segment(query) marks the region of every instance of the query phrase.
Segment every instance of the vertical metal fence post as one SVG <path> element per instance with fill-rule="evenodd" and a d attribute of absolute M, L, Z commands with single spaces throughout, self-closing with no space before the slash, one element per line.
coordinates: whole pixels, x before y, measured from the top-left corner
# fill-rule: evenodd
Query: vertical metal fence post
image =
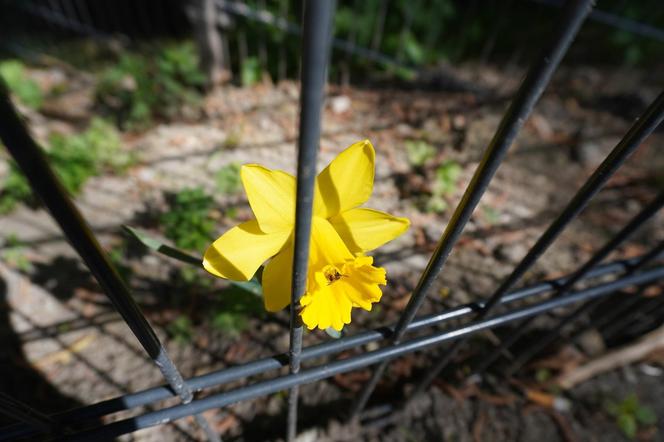
<path fill-rule="evenodd" d="M 311 230 L 314 187 L 316 172 L 316 163 L 320 140 L 322 106 L 330 39 L 331 25 L 334 12 L 335 2 L 328 0 L 307 0 L 304 5 L 302 44 L 301 79 L 300 114 L 298 149 L 296 215 L 290 313 L 290 373 L 298 373 L 300 369 L 303 327 L 300 316 L 300 299 L 305 292 Z M 299 387 L 295 386 L 289 391 L 287 427 L 287 441 L 292 442 L 295 438 L 297 430 L 297 410 Z"/>
<path fill-rule="evenodd" d="M 81 257 L 111 301 L 169 384 L 185 404 L 193 400 L 193 393 L 182 377 L 152 328 L 131 295 L 128 288 L 101 247 L 89 226 L 69 197 L 66 191 L 51 169 L 41 150 L 29 134 L 11 102 L 4 82 L 0 80 L 0 138 L 29 182 L 32 189 L 40 198 L 64 233 L 68 241 Z M 218 441 L 218 437 L 211 429 L 202 415 L 196 415 L 196 420 L 205 431 L 209 440 Z"/>
<path fill-rule="evenodd" d="M 593 0 L 574 0 L 567 3 L 557 34 L 552 41 L 535 61 L 529 70 L 512 102 L 503 117 L 497 131 L 486 150 L 480 164 L 476 170 L 471 181 L 445 230 L 396 327 L 391 340 L 392 344 L 398 343 L 423 302 L 429 289 L 440 272 L 460 235 L 505 155 L 542 93 L 592 7 Z M 350 418 L 357 418 L 365 406 L 389 362 L 383 362 L 374 369 L 372 376 L 360 394 L 350 413 Z"/>

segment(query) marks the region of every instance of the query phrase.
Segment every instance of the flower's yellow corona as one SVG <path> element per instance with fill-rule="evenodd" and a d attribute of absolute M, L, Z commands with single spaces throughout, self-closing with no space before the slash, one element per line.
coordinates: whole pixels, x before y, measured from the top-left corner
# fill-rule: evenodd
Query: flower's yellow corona
<path fill-rule="evenodd" d="M 370 311 L 373 303 L 379 301 L 382 293 L 379 285 L 386 284 L 385 270 L 373 266 L 373 259 L 363 254 L 380 246 L 402 234 L 409 226 L 409 219 L 396 217 L 380 211 L 358 207 L 368 199 L 373 189 L 375 152 L 370 142 L 365 140 L 352 145 L 342 152 L 320 173 L 316 179 L 307 289 L 301 300 L 303 321 L 309 329 L 331 327 L 340 331 L 351 319 L 351 309 L 356 306 Z M 293 254 L 293 235 L 295 219 L 295 178 L 282 171 L 268 169 L 258 165 L 244 165 L 241 170 L 241 178 L 251 207 L 256 219 L 241 224 L 231 229 L 215 241 L 205 252 L 203 263 L 206 270 L 219 277 L 235 280 L 249 280 L 263 263 L 270 259 L 264 270 L 262 282 L 265 306 L 268 311 L 278 311 L 289 305 Z"/>

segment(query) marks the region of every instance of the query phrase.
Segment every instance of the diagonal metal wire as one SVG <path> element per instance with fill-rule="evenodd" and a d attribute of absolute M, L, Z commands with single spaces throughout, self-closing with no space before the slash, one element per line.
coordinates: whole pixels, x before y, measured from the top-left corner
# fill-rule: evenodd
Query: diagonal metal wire
<path fill-rule="evenodd" d="M 622 330 L 628 327 L 632 323 L 644 312 L 649 312 L 658 308 L 664 302 L 664 297 L 660 296 L 657 296 L 650 299 L 640 296 L 637 299 L 645 301 L 640 305 L 636 305 L 636 307 L 623 312 L 621 316 L 617 317 L 615 321 L 611 322 L 601 329 L 602 335 L 609 339 L 618 336 Z"/>
<path fill-rule="evenodd" d="M 185 404 L 193 400 L 193 392 L 185 382 L 152 328 L 133 299 L 126 285 L 99 244 L 91 229 L 69 197 L 61 183 L 54 174 L 36 142 L 33 140 L 11 102 L 4 82 L 0 79 L 0 138 L 27 179 L 33 190 L 41 199 L 72 245 L 95 277 L 106 294 L 169 384 Z M 201 415 L 196 415 L 196 420 L 206 433 L 209 440 L 216 441 L 220 440 Z"/>
<path fill-rule="evenodd" d="M 0 413 L 11 418 L 21 421 L 43 432 L 52 432 L 56 427 L 56 423 L 52 417 L 50 417 L 15 399 L 0 391 Z"/>
<path fill-rule="evenodd" d="M 601 330 L 609 324 L 614 324 L 622 319 L 628 318 L 632 311 L 644 298 L 641 296 L 646 287 L 644 286 L 638 288 L 636 292 L 628 295 L 626 300 L 624 294 L 618 293 L 612 299 L 618 298 L 624 301 L 595 320 L 590 321 L 587 325 L 574 333 L 571 337 L 572 342 L 576 341 L 582 332 L 590 328 Z M 626 266 L 626 272 L 630 271 L 634 266 L 639 265 L 639 262 L 643 260 L 650 262 L 658 258 L 664 251 L 664 240 L 662 240 L 646 254 L 642 256 L 635 262 Z M 592 301 L 596 305 L 588 309 L 590 311 L 601 303 L 601 301 Z M 637 310 L 641 307 L 636 307 Z"/>
<path fill-rule="evenodd" d="M 52 418 L 62 424 L 79 423 L 121 411 L 151 405 L 174 396 L 173 390 L 169 386 L 163 385 L 128 394 L 53 415 Z M 288 354 L 280 354 L 196 376 L 186 380 L 187 384 L 196 391 L 219 386 L 277 370 L 288 365 Z M 304 348 L 301 357 L 302 361 L 337 355 L 342 352 L 372 343 L 386 341 L 394 329 L 393 325 L 325 342 Z M 445 325 L 450 321 L 471 317 L 484 306 L 481 301 L 449 309 L 440 313 L 419 317 L 409 324 L 407 332 L 419 331 L 429 327 Z M 564 276 L 553 280 L 542 282 L 515 290 L 502 299 L 501 303 L 508 306 L 518 301 L 536 299 L 541 295 L 562 286 L 570 277 Z M 664 247 L 656 254 L 652 256 L 652 251 L 642 256 L 600 265 L 588 272 L 585 277 L 589 279 L 623 273 L 633 267 L 641 260 L 648 256 L 664 258 Z M 20 424 L 0 428 L 0 441 L 30 436 L 35 434 Z"/>
<path fill-rule="evenodd" d="M 578 291 L 560 298 L 550 299 L 480 321 L 475 321 L 451 330 L 438 331 L 427 335 L 369 352 L 364 352 L 349 358 L 342 359 L 303 370 L 298 373 L 293 373 L 196 400 L 191 403 L 173 406 L 77 433 L 68 439 L 72 441 L 84 441 L 106 439 L 178 419 L 214 408 L 225 407 L 235 403 L 261 397 L 299 385 L 316 382 L 338 374 L 351 371 L 417 351 L 421 351 L 443 343 L 457 340 L 483 331 L 559 308 L 605 296 L 623 288 L 661 281 L 664 277 L 664 267 L 660 266 L 656 268 Z"/>
<path fill-rule="evenodd" d="M 641 119 L 636 122 L 621 141 L 575 195 L 562 212 L 545 231 L 514 270 L 504 281 L 490 298 L 478 317 L 482 318 L 487 316 L 501 299 L 527 271 L 555 240 L 564 229 L 583 209 L 592 198 L 627 158 L 658 125 L 664 117 L 664 94 L 661 94 L 646 111 Z M 422 393 L 434 379 L 450 362 L 463 342 L 458 340 L 434 365 L 416 386 L 413 392 L 413 396 Z M 478 377 L 508 348 L 521 336 L 517 330 L 492 353 L 483 359 L 472 378 Z M 524 323 L 518 329 L 523 330 Z M 585 271 L 588 269 L 579 269 Z"/>
<path fill-rule="evenodd" d="M 564 12 L 561 24 L 555 37 L 533 64 L 521 85 L 514 99 L 502 119 L 498 129 L 485 152 L 481 162 L 475 172 L 471 181 L 445 230 L 398 323 L 392 339 L 393 344 L 398 343 L 424 300 L 428 291 L 440 272 L 460 235 L 501 162 L 549 81 L 552 75 L 571 43 L 592 6 L 592 0 L 577 0 L 569 2 Z M 350 418 L 355 419 L 364 408 L 369 398 L 387 367 L 387 362 L 383 362 L 373 370 L 372 376 L 360 394 L 350 412 Z"/>
<path fill-rule="evenodd" d="M 583 209 L 592 198 L 618 169 L 622 164 L 656 128 L 664 118 L 664 94 L 662 92 L 646 110 L 640 119 L 636 121 L 627 133 L 579 190 L 561 213 L 551 224 L 512 272 L 503 282 L 489 300 L 481 315 L 486 315 L 528 270 L 555 240 L 565 228 Z M 476 372 L 481 373 L 488 367 L 508 348 L 519 338 L 518 333 L 514 333 L 494 351 L 483 360 Z M 446 355 L 434 367 L 439 373 L 449 361 L 450 357 Z M 525 324 L 521 324 L 519 328 L 523 328 Z"/>
<path fill-rule="evenodd" d="M 584 265 L 580 267 L 566 283 L 554 292 L 552 296 L 556 297 L 563 296 L 569 292 L 577 282 L 583 278 L 585 274 L 602 261 L 613 251 L 654 215 L 664 206 L 664 192 L 661 192 L 652 202 L 645 207 L 622 229 L 587 261 Z M 506 372 L 506 376 L 511 376 L 526 363 L 558 338 L 563 327 L 579 318 L 596 305 L 591 302 L 580 307 L 575 311 L 565 317 L 542 337 L 533 343 L 511 363 Z M 648 254 L 634 266 L 630 267 L 627 273 L 630 274 L 639 270 L 648 263 L 652 254 Z M 516 330 L 513 334 L 523 336 L 526 327 Z"/>
<path fill-rule="evenodd" d="M 664 298 L 660 295 L 647 300 L 645 303 L 629 315 L 608 327 L 603 331 L 603 335 L 607 340 L 614 339 L 621 336 L 629 335 L 636 332 L 642 334 L 644 331 L 655 327 L 661 325 L 664 320 L 662 316 L 664 313 Z"/>
<path fill-rule="evenodd" d="M 303 328 L 300 316 L 300 300 L 306 289 L 306 281 L 312 220 L 312 213 L 317 154 L 319 150 L 323 96 L 330 43 L 332 21 L 335 5 L 334 1 L 307 0 L 304 5 L 302 41 L 301 91 L 300 102 L 300 118 L 298 148 L 296 215 L 290 313 L 290 348 L 289 352 L 290 372 L 294 374 L 299 372 L 302 347 Z M 291 442 L 296 438 L 297 422 L 298 386 L 294 386 L 289 392 L 287 426 L 287 441 Z"/>

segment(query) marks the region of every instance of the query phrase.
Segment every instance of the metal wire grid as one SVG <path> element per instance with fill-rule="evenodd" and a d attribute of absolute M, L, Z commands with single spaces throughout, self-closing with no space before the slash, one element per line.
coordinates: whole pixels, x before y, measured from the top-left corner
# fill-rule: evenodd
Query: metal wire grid
<path fill-rule="evenodd" d="M 488 148 L 398 323 L 393 327 L 363 333 L 302 350 L 297 302 L 304 289 L 302 282 L 306 271 L 313 191 L 325 73 L 331 36 L 332 1 L 308 0 L 303 21 L 303 52 L 301 108 L 297 187 L 296 234 L 291 312 L 291 348 L 289 355 L 290 374 L 193 401 L 193 392 L 281 367 L 284 358 L 275 357 L 185 380 L 181 376 L 82 217 L 50 169 L 38 147 L 27 131 L 4 91 L 0 100 L 0 137 L 31 184 L 146 351 L 161 370 L 168 384 L 52 416 L 45 416 L 25 405 L 4 397 L 0 401 L 1 411 L 24 422 L 0 431 L 0 441 L 44 432 L 76 440 L 117 436 L 194 414 L 210 440 L 219 440 L 199 413 L 290 388 L 287 431 L 288 440 L 295 439 L 297 424 L 297 386 L 379 363 L 352 410 L 351 417 L 358 417 L 390 361 L 399 356 L 447 342 L 454 342 L 441 360 L 433 366 L 420 385 L 420 390 L 446 365 L 454 351 L 467 336 L 511 322 L 525 320 L 559 307 L 594 300 L 631 286 L 642 286 L 664 278 L 664 266 L 643 271 L 644 265 L 661 256 L 664 246 L 660 244 L 642 258 L 598 267 L 607 254 L 656 212 L 663 205 L 661 194 L 586 263 L 569 277 L 508 293 L 526 271 L 579 213 L 606 181 L 664 118 L 664 93 L 658 97 L 545 232 L 514 271 L 487 301 L 454 309 L 438 315 L 415 319 L 416 314 L 434 280 L 440 273 L 449 254 L 501 162 L 591 9 L 592 0 L 572 0 L 566 5 L 556 35 L 530 68 Z M 180 404 L 109 424 L 81 430 L 76 425 L 87 419 L 156 402 L 175 395 L 181 398 Z M 376 341 L 388 341 L 384 348 L 300 371 L 300 361 L 341 351 Z M 445 322 L 458 317 L 471 318 L 470 322 L 449 330 L 434 332 L 406 341 L 401 341 L 406 332 Z M 553 290 L 549 299 L 489 317 L 495 307 Z M 621 272 L 613 281 L 572 292 L 574 284 L 589 277 Z M 561 323 L 546 340 L 557 339 Z M 572 313 L 567 323 L 580 315 Z"/>

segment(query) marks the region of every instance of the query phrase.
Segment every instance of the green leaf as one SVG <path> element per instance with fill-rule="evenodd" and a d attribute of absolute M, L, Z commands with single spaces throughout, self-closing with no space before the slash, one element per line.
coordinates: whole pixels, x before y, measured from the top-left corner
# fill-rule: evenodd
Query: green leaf
<path fill-rule="evenodd" d="M 404 39 L 404 49 L 406 54 L 411 62 L 417 65 L 423 62 L 424 58 L 424 50 L 415 37 L 411 32 L 407 32 Z"/>
<path fill-rule="evenodd" d="M 11 92 L 23 103 L 27 106 L 34 109 L 39 109 L 43 102 L 43 93 L 37 83 L 28 76 L 23 63 L 17 60 L 10 60 L 0 63 L 0 75 L 5 81 Z"/>
<path fill-rule="evenodd" d="M 178 344 L 184 345 L 192 341 L 194 334 L 194 330 L 193 325 L 191 321 L 188 317 L 182 315 L 178 317 L 167 326 L 167 330 L 170 335 L 175 339 Z"/>
<path fill-rule="evenodd" d="M 426 211 L 432 213 L 440 213 L 444 212 L 448 207 L 448 203 L 441 197 L 437 195 L 433 195 L 426 203 Z"/>
<path fill-rule="evenodd" d="M 150 249 L 156 251 L 169 257 L 188 264 L 194 265 L 198 267 L 202 267 L 202 259 L 193 256 L 185 252 L 165 244 L 160 240 L 150 236 L 144 232 L 123 224 L 122 228 L 128 235 Z"/>
<path fill-rule="evenodd" d="M 637 430 L 637 422 L 634 416 L 630 414 L 622 414 L 617 418 L 617 423 L 619 427 L 625 436 L 632 439 L 636 436 Z"/>
<path fill-rule="evenodd" d="M 411 165 L 419 167 L 423 165 L 434 158 L 436 152 L 434 147 L 425 141 L 419 140 L 406 140 L 405 145 L 408 160 Z"/>
<path fill-rule="evenodd" d="M 342 331 L 338 331 L 331 327 L 329 327 L 325 329 L 325 331 L 328 335 L 329 336 L 334 339 L 338 339 L 342 337 Z"/>
<path fill-rule="evenodd" d="M 241 65 L 241 70 L 240 74 L 241 80 L 242 85 L 246 87 L 251 86 L 261 81 L 262 75 L 262 70 L 258 58 L 254 57 L 250 57 L 245 59 Z"/>
<path fill-rule="evenodd" d="M 164 235 L 174 242 L 175 246 L 181 249 L 201 251 L 210 245 L 210 239 L 214 237 L 215 221 L 211 218 L 210 213 L 214 206 L 214 199 L 201 187 L 183 189 L 173 194 L 167 193 L 168 210 L 160 215 L 159 220 L 164 230 Z"/>
<path fill-rule="evenodd" d="M 626 414 L 634 414 L 639 406 L 638 398 L 635 393 L 631 393 L 621 402 L 620 407 L 622 412 Z"/>
<path fill-rule="evenodd" d="M 536 375 L 535 377 L 538 382 L 544 382 L 548 381 L 551 377 L 551 372 L 549 369 L 545 368 L 541 368 L 537 370 Z"/>
<path fill-rule="evenodd" d="M 634 415 L 636 419 L 640 424 L 645 425 L 654 425 L 657 421 L 657 416 L 653 409 L 647 406 L 639 406 L 635 411 Z"/>
<path fill-rule="evenodd" d="M 461 174 L 462 170 L 461 166 L 454 160 L 448 160 L 436 169 L 436 173 L 433 191 L 434 195 L 448 195 L 454 192 L 456 188 L 458 180 Z"/>
<path fill-rule="evenodd" d="M 215 177 L 216 186 L 220 193 L 225 194 L 232 194 L 238 192 L 242 187 L 240 172 L 241 166 L 237 163 L 231 163 L 222 167 L 216 172 Z"/>
<path fill-rule="evenodd" d="M 241 288 L 241 289 L 254 294 L 258 296 L 262 297 L 263 293 L 262 286 L 255 275 L 251 280 L 247 281 L 237 281 L 229 280 L 230 283 L 235 286 Z"/>

